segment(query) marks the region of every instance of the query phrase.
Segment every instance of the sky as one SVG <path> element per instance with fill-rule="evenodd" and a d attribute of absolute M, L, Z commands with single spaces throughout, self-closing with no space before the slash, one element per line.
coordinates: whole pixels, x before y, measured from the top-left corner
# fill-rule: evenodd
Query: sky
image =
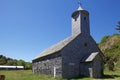
<path fill-rule="evenodd" d="M 49 47 L 70 36 L 71 36 L 71 14 L 78 9 L 78 2 L 79 0 L 0 0 L 0 55 L 2 55 L 15 59 L 19 60 L 20 59 L 31 62 L 37 56 L 44 50 Z M 119 32 L 115 30 L 117 23 L 120 19 L 120 0 L 80 0 L 82 4 L 82 8 L 86 10 L 90 13 L 90 27 L 91 35 L 98 44 L 100 42 L 102 37 L 106 35 L 111 35 Z"/>

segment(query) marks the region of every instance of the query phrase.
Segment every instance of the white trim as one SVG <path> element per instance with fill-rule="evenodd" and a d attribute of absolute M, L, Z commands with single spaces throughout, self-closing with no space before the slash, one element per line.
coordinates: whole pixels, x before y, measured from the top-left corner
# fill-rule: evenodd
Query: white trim
<path fill-rule="evenodd" d="M 24 69 L 24 66 L 4 66 L 0 65 L 0 68 L 9 68 L 13 69 L 16 68 L 20 69 Z"/>

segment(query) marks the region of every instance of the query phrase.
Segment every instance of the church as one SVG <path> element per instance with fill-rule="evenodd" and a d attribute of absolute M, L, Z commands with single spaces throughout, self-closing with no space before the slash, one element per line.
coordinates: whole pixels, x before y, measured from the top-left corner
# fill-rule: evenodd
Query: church
<path fill-rule="evenodd" d="M 72 35 L 69 37 L 50 47 L 45 50 L 41 53 L 36 58 L 32 60 L 33 69 L 33 73 L 40 74 L 50 75 L 56 77 L 69 78 L 67 79 L 74 78 L 82 76 L 85 76 L 95 78 L 99 78 L 103 77 L 103 65 L 104 67 L 103 60 L 103 54 L 98 47 L 96 43 L 90 34 L 90 29 L 89 16 L 89 12 L 85 10 L 79 4 L 79 8 L 76 11 L 72 13 L 71 17 L 72 21 Z"/>

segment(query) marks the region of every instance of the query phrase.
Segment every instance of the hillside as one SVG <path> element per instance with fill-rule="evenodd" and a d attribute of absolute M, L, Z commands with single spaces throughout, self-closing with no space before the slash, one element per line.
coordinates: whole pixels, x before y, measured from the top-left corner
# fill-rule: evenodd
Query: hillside
<path fill-rule="evenodd" d="M 100 49 L 101 49 L 105 56 L 104 60 L 105 64 L 105 67 L 109 69 L 110 70 L 118 70 L 119 69 L 120 71 L 120 35 L 119 34 L 115 34 L 111 36 L 104 36 L 99 44 Z"/>

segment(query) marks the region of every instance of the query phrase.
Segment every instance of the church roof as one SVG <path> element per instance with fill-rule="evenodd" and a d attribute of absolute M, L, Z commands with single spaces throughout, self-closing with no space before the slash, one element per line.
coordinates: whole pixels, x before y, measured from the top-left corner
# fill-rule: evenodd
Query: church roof
<path fill-rule="evenodd" d="M 67 38 L 52 46 L 48 48 L 44 51 L 41 53 L 40 52 L 40 56 L 39 54 L 35 59 L 36 59 L 49 55 L 54 54 L 54 53 L 59 51 L 63 48 L 69 43 L 77 37 L 75 36 L 71 36 Z"/>
<path fill-rule="evenodd" d="M 88 62 L 93 61 L 97 54 L 98 56 L 99 52 L 94 52 L 90 54 L 85 56 L 81 59 L 81 62 Z"/>

